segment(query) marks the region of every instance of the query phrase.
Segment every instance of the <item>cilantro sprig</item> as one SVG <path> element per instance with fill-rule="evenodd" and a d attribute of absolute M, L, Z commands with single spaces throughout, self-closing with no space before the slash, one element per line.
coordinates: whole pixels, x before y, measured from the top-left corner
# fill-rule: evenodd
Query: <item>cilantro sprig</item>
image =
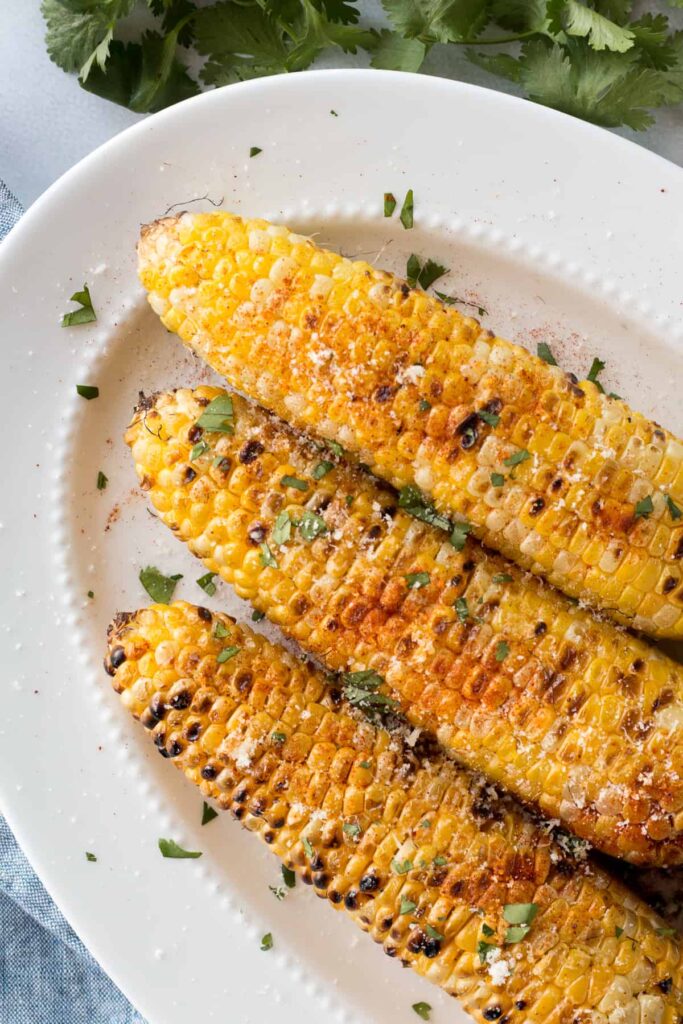
<path fill-rule="evenodd" d="M 682 0 L 660 1 L 638 17 L 630 0 L 492 0 L 453 0 L 447 3 L 430 3 L 425 0 L 382 0 L 389 24 L 361 26 L 358 0 L 287 0 L 286 4 L 263 0 L 219 0 L 206 4 L 193 0 L 104 0 L 98 3 L 70 0 L 42 0 L 48 55 L 64 71 L 77 74 L 84 89 L 141 113 L 156 111 L 207 88 L 245 79 L 306 69 L 321 53 L 369 51 L 372 67 L 417 72 L 432 48 L 439 43 L 465 48 L 470 59 L 490 73 L 514 81 L 530 99 L 604 126 L 642 130 L 653 124 L 653 110 L 683 101 L 683 36 L 669 25 L 666 6 L 680 6 Z M 403 226 L 412 228 L 412 195 L 400 210 Z M 147 14 L 131 21 L 130 14 Z M 200 68 L 195 78 L 189 68 Z"/>

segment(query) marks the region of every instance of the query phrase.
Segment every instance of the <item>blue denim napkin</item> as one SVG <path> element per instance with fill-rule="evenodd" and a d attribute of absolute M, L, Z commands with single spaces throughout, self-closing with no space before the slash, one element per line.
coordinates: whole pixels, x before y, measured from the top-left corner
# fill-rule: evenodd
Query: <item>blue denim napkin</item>
<path fill-rule="evenodd" d="M 21 851 L 5 820 L 0 815 L 0 1024 L 144 1024 L 143 1020 L 94 960 L 59 911 Z M 0 240 L 4 237 L 21 215 L 21 205 L 0 180 Z"/>

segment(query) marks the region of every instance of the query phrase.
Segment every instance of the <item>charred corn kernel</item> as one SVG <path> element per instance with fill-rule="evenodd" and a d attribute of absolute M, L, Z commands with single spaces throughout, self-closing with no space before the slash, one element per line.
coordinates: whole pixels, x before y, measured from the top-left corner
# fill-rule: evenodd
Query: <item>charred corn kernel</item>
<path fill-rule="evenodd" d="M 144 228 L 138 248 L 140 277 L 161 320 L 233 385 L 296 426 L 337 441 L 397 488 L 414 483 L 430 495 L 440 510 L 469 519 L 481 540 L 561 589 L 654 636 L 683 637 L 683 469 L 683 442 L 587 381 L 580 384 L 559 369 L 482 329 L 477 321 L 361 261 L 352 262 L 272 225 L 219 212 L 168 217 Z M 500 473 L 505 481 L 495 492 L 495 515 L 477 474 L 483 469 Z M 207 252 L 233 258 L 240 270 L 228 277 L 213 270 Z M 552 531 L 533 526 L 545 509 L 552 512 Z M 177 276 L 201 279 L 199 287 L 173 287 Z M 652 511 L 638 511 L 641 500 L 652 501 Z"/>
<path fill-rule="evenodd" d="M 180 602 L 118 616 L 110 628 L 105 665 L 125 706 L 144 725 L 162 755 L 172 760 L 193 783 L 268 844 L 273 852 L 335 907 L 344 907 L 386 952 L 458 997 L 476 1020 L 593 1021 L 600 1012 L 610 1024 L 676 1024 L 683 1013 L 683 972 L 678 944 L 656 934 L 662 923 L 655 913 L 597 865 L 575 861 L 508 798 L 504 799 L 428 744 L 409 745 L 404 732 L 388 733 L 339 700 L 321 673 L 227 617 Z M 519 941 L 506 945 L 509 904 L 534 904 L 536 913 Z M 635 939 L 626 962 L 614 937 L 614 921 L 627 921 Z M 218 660 L 227 639 L 215 635 L 219 623 L 240 652 L 227 663 Z M 218 742 L 204 743 L 209 729 L 220 734 Z"/>
<path fill-rule="evenodd" d="M 458 552 L 445 531 L 418 521 L 398 507 L 395 492 L 302 439 L 274 417 L 233 395 L 234 434 L 205 433 L 196 425 L 208 403 L 226 392 L 204 387 L 145 399 L 126 435 L 140 479 L 160 517 L 214 571 L 333 671 L 374 670 L 413 725 L 430 731 L 467 766 L 486 775 L 600 849 L 635 862 L 658 864 L 683 862 L 683 668 L 647 644 L 604 622 L 469 538 Z M 210 450 L 191 461 L 191 449 L 202 436 Z M 301 480 L 305 490 L 282 485 L 283 475 Z M 178 478 L 168 473 L 168 466 L 182 469 Z"/>

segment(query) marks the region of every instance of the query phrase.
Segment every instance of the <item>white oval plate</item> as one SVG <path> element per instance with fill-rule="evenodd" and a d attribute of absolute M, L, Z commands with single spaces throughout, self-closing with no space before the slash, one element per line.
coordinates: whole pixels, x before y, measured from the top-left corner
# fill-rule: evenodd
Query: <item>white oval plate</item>
<path fill-rule="evenodd" d="M 6 467 L 0 533 L 3 664 L 0 770 L 1 805 L 38 872 L 86 944 L 151 1023 L 260 1022 L 275 1012 L 284 1024 L 316 1019 L 415 1022 L 411 1003 L 429 1001 L 435 1023 L 467 1019 L 442 992 L 386 960 L 367 938 L 300 886 L 279 903 L 267 888 L 280 882 L 278 862 L 226 815 L 201 828 L 201 797 L 152 748 L 142 729 L 124 714 L 101 668 L 105 629 L 114 613 L 147 603 L 136 574 L 147 563 L 184 574 L 176 595 L 245 614 L 225 585 L 210 602 L 193 581 L 204 571 L 147 511 L 121 438 L 138 391 L 209 380 L 211 375 L 162 329 L 145 303 L 135 275 L 135 244 L 140 224 L 201 197 L 246 215 L 266 215 L 312 232 L 347 253 L 376 255 L 378 264 L 401 272 L 411 251 L 452 268 L 438 287 L 485 307 L 484 323 L 525 344 L 547 341 L 567 368 L 585 373 L 595 354 L 607 361 L 603 382 L 673 429 L 682 432 L 680 286 L 683 257 L 683 171 L 602 130 L 502 94 L 428 77 L 359 71 L 324 71 L 250 82 L 201 96 L 130 128 L 69 172 L 28 213 L 0 250 L 0 318 L 4 356 L 1 411 Z M 58 319 L 86 280 L 98 313 L 97 323 L 63 331 Z M 382 193 L 392 191 L 401 203 L 408 187 L 415 192 L 415 229 L 382 218 Z M 162 835 L 205 853 L 199 861 L 163 860 L 156 846 Z M 101 397 L 88 403 L 75 395 L 76 383 L 98 384 Z M 260 936 L 272 931 L 274 951 L 259 951 Z M 95 487 L 100 468 L 110 480 L 106 491 Z"/>

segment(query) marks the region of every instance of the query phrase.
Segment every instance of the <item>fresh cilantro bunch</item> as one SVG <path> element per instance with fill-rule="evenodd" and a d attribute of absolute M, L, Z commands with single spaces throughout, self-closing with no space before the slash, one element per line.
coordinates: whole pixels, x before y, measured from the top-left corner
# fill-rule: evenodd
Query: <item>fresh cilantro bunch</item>
<path fill-rule="evenodd" d="M 489 72 L 515 81 L 533 100 L 599 124 L 644 129 L 653 122 L 651 110 L 683 101 L 683 32 L 673 31 L 662 4 L 649 4 L 650 10 L 635 16 L 631 0 L 381 0 L 390 26 L 361 27 L 357 0 L 227 0 L 200 6 L 192 0 L 42 0 L 50 58 L 66 71 L 77 73 L 84 88 L 138 112 L 155 111 L 197 93 L 202 86 L 217 86 L 244 79 L 306 69 L 322 51 L 337 47 L 345 52 L 369 51 L 373 67 L 417 72 L 434 45 L 467 46 L 470 59 Z M 129 42 L 133 21 L 124 22 L 134 14 L 147 25 Z M 683 0 L 670 0 L 670 6 L 683 7 Z M 189 71 L 199 66 L 198 81 Z"/>

